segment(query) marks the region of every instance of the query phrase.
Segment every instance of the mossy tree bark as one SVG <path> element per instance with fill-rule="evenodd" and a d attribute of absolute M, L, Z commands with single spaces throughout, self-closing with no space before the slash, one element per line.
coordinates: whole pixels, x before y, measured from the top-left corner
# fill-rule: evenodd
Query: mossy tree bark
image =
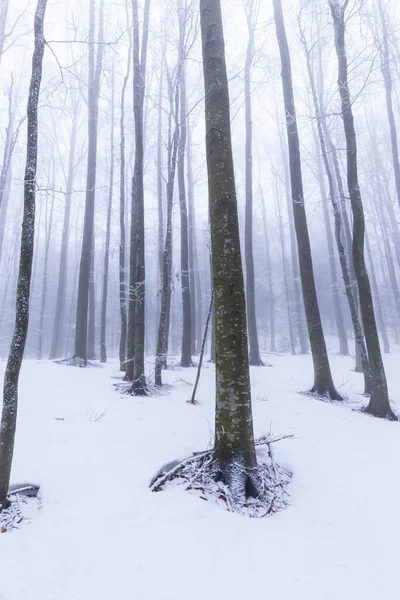
<path fill-rule="evenodd" d="M 257 465 L 254 441 L 250 386 L 245 297 L 240 247 L 237 206 L 231 139 L 229 97 L 220 0 L 200 0 L 200 7 L 205 95 L 206 139 L 212 254 L 216 331 L 216 406 L 214 455 L 221 479 L 228 486 L 235 501 L 243 501 L 247 495 L 257 495 Z"/>
<path fill-rule="evenodd" d="M 7 494 L 8 494 L 14 446 L 17 417 L 19 376 L 25 347 L 29 321 L 29 307 L 34 241 L 35 217 L 35 202 L 38 138 L 38 105 L 42 73 L 42 64 L 45 44 L 43 26 L 47 0 L 38 0 L 34 22 L 34 49 L 32 63 L 32 72 L 28 98 L 27 115 L 27 147 L 26 164 L 24 180 L 24 208 L 22 226 L 20 259 L 17 289 L 15 325 L 4 378 L 3 397 L 3 405 L 0 429 L 0 512 L 8 506 Z"/>

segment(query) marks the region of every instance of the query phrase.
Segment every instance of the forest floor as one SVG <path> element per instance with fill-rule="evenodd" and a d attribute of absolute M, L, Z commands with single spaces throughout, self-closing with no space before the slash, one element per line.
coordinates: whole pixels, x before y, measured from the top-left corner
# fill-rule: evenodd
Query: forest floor
<path fill-rule="evenodd" d="M 208 600 L 255 598 L 291 600 L 399 600 L 397 575 L 400 522 L 398 515 L 400 491 L 400 424 L 378 420 L 355 410 L 367 401 L 361 396 L 362 376 L 353 372 L 353 360 L 332 355 L 335 382 L 348 397 L 346 404 L 330 404 L 298 393 L 312 384 L 311 357 L 294 357 L 271 354 L 265 357 L 270 367 L 252 369 L 252 381 L 255 434 L 294 434 L 296 438 L 274 443 L 276 461 L 293 471 L 288 508 L 264 519 L 251 519 L 227 512 L 173 486 L 159 493 L 150 493 L 148 483 L 163 463 L 207 448 L 212 438 L 214 403 L 214 368 L 206 362 L 198 392 L 199 406 L 187 405 L 196 369 L 172 369 L 164 375 L 169 386 L 166 395 L 141 398 L 122 396 L 113 387 L 120 377 L 115 361 L 100 368 L 78 369 L 48 362 L 24 361 L 21 374 L 20 405 L 13 482 L 36 482 L 41 484 L 42 506 L 35 519 L 21 528 L 0 535 L 0 600 Z M 393 408 L 400 409 L 399 354 L 385 356 Z"/>

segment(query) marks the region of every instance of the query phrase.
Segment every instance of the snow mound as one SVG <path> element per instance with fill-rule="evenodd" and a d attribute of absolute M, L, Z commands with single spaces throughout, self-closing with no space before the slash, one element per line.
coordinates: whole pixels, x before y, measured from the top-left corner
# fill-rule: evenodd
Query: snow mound
<path fill-rule="evenodd" d="M 20 494 L 13 494 L 9 497 L 10 503 L 9 507 L 0 513 L 0 533 L 6 533 L 16 529 L 20 529 L 34 520 L 38 513 L 40 508 L 40 501 L 38 497 L 28 497 L 22 493 Z"/>

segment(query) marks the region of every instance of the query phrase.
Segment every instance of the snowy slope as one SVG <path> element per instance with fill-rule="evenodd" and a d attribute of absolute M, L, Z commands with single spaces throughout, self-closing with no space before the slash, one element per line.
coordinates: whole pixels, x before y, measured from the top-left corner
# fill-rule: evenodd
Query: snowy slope
<path fill-rule="evenodd" d="M 266 359 L 274 366 L 252 370 L 255 434 L 272 433 L 294 433 L 297 439 L 281 441 L 274 447 L 278 461 L 294 470 L 289 508 L 266 519 L 252 520 L 229 513 L 175 488 L 152 495 L 147 484 L 161 464 L 175 458 L 182 458 L 209 445 L 213 428 L 214 370 L 206 363 L 198 393 L 199 407 L 187 405 L 195 369 L 169 371 L 165 377 L 172 387 L 165 396 L 144 398 L 121 397 L 112 387 L 118 375 L 116 363 L 100 368 L 80 369 L 44 362 L 24 361 L 20 397 L 20 413 L 13 480 L 40 482 L 44 504 L 36 520 L 18 531 L 0 535 L 0 600 L 213 600 L 257 597 L 278 600 L 398 600 L 400 593 L 395 580 L 400 529 L 398 513 L 400 490 L 399 464 L 400 448 L 400 424 L 381 421 L 351 410 L 364 400 L 356 393 L 362 390 L 362 376 L 351 371 L 352 360 L 332 356 L 336 384 L 350 396 L 350 403 L 344 406 L 323 403 L 296 393 L 311 384 L 311 358 L 270 355 Z M 398 382 L 398 355 L 386 356 L 390 392 L 395 406 L 400 407 L 400 386 Z"/>

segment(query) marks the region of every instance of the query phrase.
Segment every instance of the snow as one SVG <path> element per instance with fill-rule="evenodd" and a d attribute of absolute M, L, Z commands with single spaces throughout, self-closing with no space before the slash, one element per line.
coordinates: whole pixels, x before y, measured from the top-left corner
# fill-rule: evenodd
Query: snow
<path fill-rule="evenodd" d="M 213 435 L 214 368 L 206 362 L 198 390 L 199 406 L 188 405 L 195 368 L 165 372 L 164 380 L 171 385 L 164 396 L 137 398 L 118 395 L 113 385 L 119 376 L 116 362 L 94 369 L 79 369 L 47 362 L 24 361 L 21 373 L 20 408 L 12 482 L 40 482 L 42 505 L 37 517 L 23 528 L 0 535 L 0 600 L 188 600 L 255 597 L 282 600 L 393 600 L 399 597 L 396 573 L 400 524 L 398 519 L 400 435 L 400 424 L 382 421 L 353 410 L 362 403 L 362 375 L 352 372 L 353 360 L 337 356 L 331 358 L 335 382 L 350 400 L 344 405 L 326 403 L 297 393 L 311 385 L 311 358 L 270 355 L 263 357 L 271 366 L 252 369 L 253 404 L 255 435 L 293 433 L 295 437 L 274 444 L 276 461 L 293 471 L 290 504 L 285 510 L 264 519 L 246 519 L 171 486 L 161 493 L 151 493 L 147 485 L 162 464 L 207 448 Z M 396 390 L 399 355 L 385 356 L 390 391 L 395 408 L 400 406 L 400 385 Z"/>

